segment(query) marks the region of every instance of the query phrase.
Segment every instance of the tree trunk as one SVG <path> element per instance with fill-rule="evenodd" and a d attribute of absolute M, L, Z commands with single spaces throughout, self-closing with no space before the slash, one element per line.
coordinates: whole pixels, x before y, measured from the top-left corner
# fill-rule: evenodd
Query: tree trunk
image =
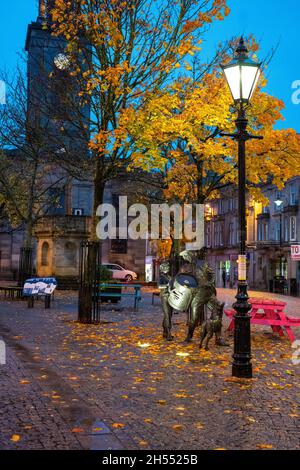
<path fill-rule="evenodd" d="M 32 248 L 33 230 L 34 225 L 32 219 L 29 219 L 26 224 L 25 228 L 24 247 L 25 248 Z"/>
<path fill-rule="evenodd" d="M 98 207 L 102 204 L 104 200 L 105 182 L 103 168 L 103 164 L 104 154 L 101 158 L 97 157 L 96 169 L 94 181 L 94 194 L 93 213 L 91 233 L 91 240 L 99 243 L 99 264 L 102 265 L 102 240 L 98 238 L 96 230 L 97 229 L 97 225 L 99 221 L 99 217 L 96 215 Z"/>
<path fill-rule="evenodd" d="M 20 249 L 19 267 L 18 278 L 18 284 L 21 288 L 26 280 L 26 279 L 31 278 L 33 274 L 33 251 L 32 247 L 33 231 L 33 223 L 32 219 L 29 219 L 26 224 L 25 229 L 25 233 L 23 246 Z"/>
<path fill-rule="evenodd" d="M 97 225 L 99 220 L 96 214 L 98 207 L 103 203 L 105 184 L 103 173 L 102 161 L 98 158 L 97 160 L 94 181 L 94 195 L 93 210 L 92 221 L 91 236 L 91 240 L 95 241 L 99 241 L 96 231 Z"/>
<path fill-rule="evenodd" d="M 170 256 L 171 262 L 171 272 L 172 276 L 174 276 L 178 273 L 180 266 L 180 257 L 179 255 L 181 251 L 181 241 L 176 239 L 172 239 L 172 244 Z"/>
<path fill-rule="evenodd" d="M 100 276 L 100 268 L 102 261 L 102 247 L 101 240 L 99 240 L 96 232 L 98 221 L 98 217 L 96 214 L 98 207 L 103 203 L 105 184 L 103 173 L 103 161 L 97 157 L 94 179 L 94 198 L 90 241 L 82 243 L 80 270 L 80 282 L 78 308 L 78 322 L 91 324 L 100 322 L 100 290 L 99 285 L 101 281 Z"/>

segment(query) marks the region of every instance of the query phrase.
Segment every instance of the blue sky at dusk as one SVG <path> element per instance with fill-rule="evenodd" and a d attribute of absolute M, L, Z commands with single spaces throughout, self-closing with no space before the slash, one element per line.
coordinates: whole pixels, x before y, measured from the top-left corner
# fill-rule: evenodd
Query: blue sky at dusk
<path fill-rule="evenodd" d="M 267 74 L 268 78 L 268 92 L 284 100 L 286 107 L 285 115 L 286 121 L 279 127 L 293 127 L 300 133 L 300 105 L 293 104 L 291 100 L 292 94 L 292 83 L 296 80 L 300 80 L 299 0 L 244 0 L 229 0 L 228 4 L 231 9 L 231 14 L 225 21 L 215 23 L 206 38 L 203 48 L 206 57 L 214 51 L 219 42 L 237 35 L 253 33 L 261 44 L 261 50 L 259 54 L 263 57 L 274 47 L 278 44 L 278 48 L 275 56 L 269 66 Z M 18 52 L 22 51 L 25 41 L 27 24 L 37 17 L 37 0 L 0 0 L 1 13 L 0 18 L 0 37 L 1 41 L 0 70 L 13 71 L 18 60 Z"/>

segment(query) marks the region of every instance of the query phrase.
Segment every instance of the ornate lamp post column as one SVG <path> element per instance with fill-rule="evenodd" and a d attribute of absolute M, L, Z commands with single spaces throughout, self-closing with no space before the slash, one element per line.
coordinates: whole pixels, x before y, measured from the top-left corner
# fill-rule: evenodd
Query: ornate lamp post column
<path fill-rule="evenodd" d="M 246 108 L 255 90 L 261 71 L 260 65 L 248 57 L 248 51 L 245 45 L 243 38 L 241 38 L 234 59 L 228 64 L 222 66 L 225 75 L 236 107 L 238 112 L 238 116 L 236 122 L 237 132 L 234 134 L 221 133 L 221 135 L 234 138 L 238 143 L 238 201 L 239 223 L 239 236 L 238 279 L 238 290 L 234 307 L 235 311 L 234 350 L 232 368 L 232 374 L 234 377 L 247 378 L 252 378 L 251 349 L 250 318 L 249 312 L 252 306 L 248 303 L 247 283 L 247 268 L 246 245 L 247 238 L 246 215 L 246 160 L 245 145 L 247 140 L 254 138 L 260 139 L 263 137 L 250 135 L 247 130 L 248 121 L 246 115 Z"/>

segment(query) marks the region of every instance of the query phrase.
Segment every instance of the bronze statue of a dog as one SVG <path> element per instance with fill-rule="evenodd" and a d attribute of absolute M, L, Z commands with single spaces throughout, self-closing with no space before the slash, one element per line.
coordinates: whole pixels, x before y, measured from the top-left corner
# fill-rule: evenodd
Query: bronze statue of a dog
<path fill-rule="evenodd" d="M 199 346 L 201 350 L 203 343 L 205 350 L 209 350 L 209 342 L 212 338 L 215 334 L 216 345 L 223 346 L 228 346 L 228 344 L 223 341 L 221 337 L 222 325 L 222 320 L 224 308 L 225 303 L 220 303 L 215 296 L 215 298 L 208 302 L 207 307 L 206 319 L 201 326 L 200 344 Z"/>

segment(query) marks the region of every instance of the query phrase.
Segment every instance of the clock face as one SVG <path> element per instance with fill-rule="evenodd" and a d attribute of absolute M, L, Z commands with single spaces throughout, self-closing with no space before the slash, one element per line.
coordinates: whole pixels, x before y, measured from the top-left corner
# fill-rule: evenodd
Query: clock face
<path fill-rule="evenodd" d="M 54 63 L 57 69 L 61 70 L 65 70 L 69 68 L 70 64 L 70 59 L 67 55 L 63 53 L 59 53 L 54 59 Z"/>

